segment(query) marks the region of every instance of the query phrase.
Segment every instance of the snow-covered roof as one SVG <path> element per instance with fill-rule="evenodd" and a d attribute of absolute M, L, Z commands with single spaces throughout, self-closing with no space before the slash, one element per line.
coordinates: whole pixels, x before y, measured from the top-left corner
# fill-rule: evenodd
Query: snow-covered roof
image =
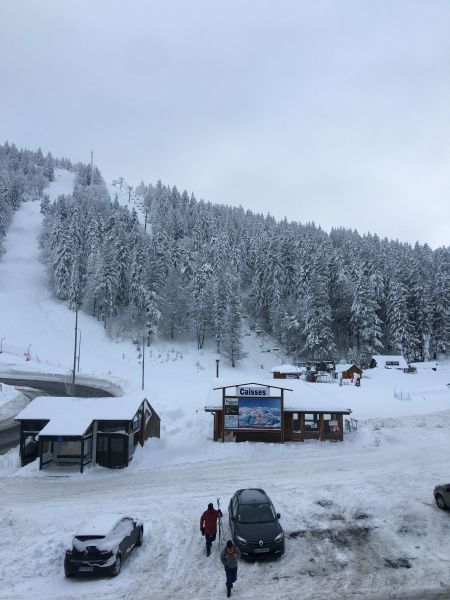
<path fill-rule="evenodd" d="M 283 373 L 302 373 L 304 370 L 304 368 L 299 367 L 292 365 L 286 364 L 282 364 L 284 365 L 277 366 L 272 368 L 271 371 L 272 373 L 276 372 Z"/>
<path fill-rule="evenodd" d="M 281 381 L 277 381 L 272 378 L 262 377 L 261 375 L 254 377 L 241 377 L 240 379 L 228 380 L 230 379 L 225 380 L 217 379 L 213 380 L 212 387 L 215 388 L 227 388 L 245 386 L 253 386 L 272 387 L 278 389 L 288 389 L 291 387 L 289 379 L 289 385 L 284 385 Z"/>
<path fill-rule="evenodd" d="M 377 366 L 386 366 L 386 362 L 398 362 L 398 365 L 387 365 L 390 366 L 394 366 L 398 368 L 407 368 L 408 365 L 405 359 L 402 355 L 373 355 L 372 358 L 377 362 Z"/>
<path fill-rule="evenodd" d="M 107 513 L 105 514 L 100 514 L 88 521 L 84 523 L 76 529 L 75 536 L 99 535 L 106 536 L 116 524 L 120 520 L 125 516 L 123 515 L 112 513 Z"/>
<path fill-rule="evenodd" d="M 417 369 L 432 369 L 436 370 L 436 369 L 440 368 L 440 363 L 439 363 L 435 361 L 424 361 L 422 362 L 416 362 L 410 363 L 410 366 L 414 367 Z"/>
<path fill-rule="evenodd" d="M 336 364 L 335 367 L 335 371 L 339 373 L 342 372 L 346 371 L 352 367 L 354 366 L 358 368 L 361 368 L 359 367 L 353 363 L 349 363 L 347 364 Z"/>
<path fill-rule="evenodd" d="M 342 412 L 353 412 L 349 408 L 323 390 L 323 385 L 315 383 L 309 383 L 302 380 L 289 380 L 289 385 L 291 389 L 285 389 L 284 396 L 284 411 L 315 412 L 325 412 L 329 413 Z M 222 410 L 222 390 L 214 387 L 210 389 L 205 407 L 205 411 Z M 266 384 L 261 382 L 265 380 L 260 380 L 260 385 L 269 385 L 274 379 L 268 379 Z"/>
<path fill-rule="evenodd" d="M 124 421 L 133 419 L 143 401 L 141 396 L 136 395 L 132 396 L 91 398 L 61 397 L 43 396 L 37 397 L 16 416 L 16 420 L 50 420 L 38 435 L 43 436 L 47 435 L 74 436 L 82 436 L 94 420 L 103 420 Z"/>

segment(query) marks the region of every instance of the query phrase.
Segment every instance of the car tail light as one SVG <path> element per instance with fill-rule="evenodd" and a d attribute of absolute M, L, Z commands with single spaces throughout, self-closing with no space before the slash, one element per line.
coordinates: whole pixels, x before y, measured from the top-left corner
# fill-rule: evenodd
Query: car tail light
<path fill-rule="evenodd" d="M 71 556 L 72 554 L 72 550 L 67 549 L 65 553 L 66 555 L 67 556 Z"/>

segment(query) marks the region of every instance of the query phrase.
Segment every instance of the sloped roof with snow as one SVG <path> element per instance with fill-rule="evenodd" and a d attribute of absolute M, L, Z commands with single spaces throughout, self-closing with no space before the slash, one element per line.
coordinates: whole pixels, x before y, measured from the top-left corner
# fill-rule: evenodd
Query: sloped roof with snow
<path fill-rule="evenodd" d="M 285 388 L 284 395 L 284 410 L 290 412 L 321 412 L 334 413 L 339 412 L 352 413 L 351 409 L 346 406 L 326 392 L 325 388 L 325 384 L 309 383 L 302 380 L 289 380 L 289 384 L 290 390 Z M 222 410 L 222 389 L 217 389 L 214 385 L 210 390 L 207 399 L 205 410 L 209 412 L 216 410 Z M 258 385 L 265 386 L 269 386 L 273 379 L 266 379 L 260 378 Z M 274 394 L 275 397 L 280 394 Z"/>
<path fill-rule="evenodd" d="M 398 362 L 399 364 L 394 366 L 396 366 L 399 368 L 407 368 L 408 365 L 405 359 L 402 355 L 373 355 L 372 357 L 377 363 L 377 367 L 385 366 L 387 362 Z"/>
<path fill-rule="evenodd" d="M 356 367 L 361 370 L 363 370 L 354 363 L 350 363 L 348 364 L 336 364 L 335 367 L 335 371 L 339 373 L 342 372 L 346 371 L 352 367 Z"/>
<path fill-rule="evenodd" d="M 42 396 L 35 398 L 16 416 L 15 420 L 45 420 L 49 421 L 39 434 L 41 436 L 52 436 L 56 435 L 65 436 L 82 436 L 93 421 L 99 420 L 127 421 L 132 420 L 144 400 L 141 396 L 130 396 L 94 398 Z"/>
<path fill-rule="evenodd" d="M 292 365 L 286 364 L 282 364 L 284 365 L 277 366 L 272 368 L 271 371 L 272 373 L 276 372 L 283 373 L 302 373 L 304 370 L 304 368 L 299 367 Z"/>

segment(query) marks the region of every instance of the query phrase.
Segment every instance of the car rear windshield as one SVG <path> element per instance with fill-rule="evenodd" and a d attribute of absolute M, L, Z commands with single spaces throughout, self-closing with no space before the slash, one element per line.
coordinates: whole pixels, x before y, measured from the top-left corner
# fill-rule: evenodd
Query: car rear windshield
<path fill-rule="evenodd" d="M 243 523 L 251 524 L 273 522 L 276 518 L 276 516 L 272 506 L 269 504 L 254 504 L 250 505 L 241 505 L 239 508 L 238 522 Z"/>
<path fill-rule="evenodd" d="M 76 536 L 75 539 L 81 542 L 85 542 L 91 540 L 95 540 L 104 539 L 104 536 L 100 536 L 91 535 L 87 536 Z"/>

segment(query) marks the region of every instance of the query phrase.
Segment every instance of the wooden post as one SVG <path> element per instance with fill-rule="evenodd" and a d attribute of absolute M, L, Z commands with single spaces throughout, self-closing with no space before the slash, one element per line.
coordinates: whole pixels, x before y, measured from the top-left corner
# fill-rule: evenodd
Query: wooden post
<path fill-rule="evenodd" d="M 43 460 L 42 451 L 42 443 L 40 439 L 39 440 L 38 444 L 39 448 L 39 470 L 42 470 L 42 464 Z"/>
<path fill-rule="evenodd" d="M 281 442 L 283 445 L 284 441 L 284 389 L 281 389 Z"/>
<path fill-rule="evenodd" d="M 225 388 L 222 388 L 222 443 L 224 443 L 225 431 Z"/>
<path fill-rule="evenodd" d="M 81 454 L 80 469 L 80 473 L 83 473 L 84 463 L 84 436 L 81 441 Z"/>

